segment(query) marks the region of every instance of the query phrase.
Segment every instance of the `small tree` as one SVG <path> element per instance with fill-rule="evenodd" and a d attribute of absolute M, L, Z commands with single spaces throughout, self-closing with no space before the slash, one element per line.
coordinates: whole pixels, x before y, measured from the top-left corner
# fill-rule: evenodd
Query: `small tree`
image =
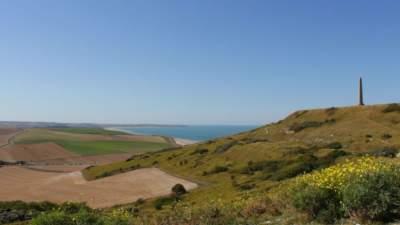
<path fill-rule="evenodd" d="M 180 196 L 186 193 L 187 193 L 187 192 L 185 188 L 182 184 L 177 184 L 173 186 L 172 189 L 173 194 L 177 195 L 175 196 Z"/>

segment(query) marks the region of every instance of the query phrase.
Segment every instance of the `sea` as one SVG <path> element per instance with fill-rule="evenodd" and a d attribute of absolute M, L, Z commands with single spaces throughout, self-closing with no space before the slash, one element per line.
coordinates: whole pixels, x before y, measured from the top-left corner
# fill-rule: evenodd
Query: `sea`
<path fill-rule="evenodd" d="M 183 139 L 197 141 L 203 141 L 210 140 L 216 138 L 227 136 L 238 133 L 251 130 L 257 127 L 257 125 L 191 125 L 187 126 L 161 126 L 129 127 L 116 127 L 116 129 L 130 133 L 136 134 L 151 135 L 155 135 L 166 136 Z"/>

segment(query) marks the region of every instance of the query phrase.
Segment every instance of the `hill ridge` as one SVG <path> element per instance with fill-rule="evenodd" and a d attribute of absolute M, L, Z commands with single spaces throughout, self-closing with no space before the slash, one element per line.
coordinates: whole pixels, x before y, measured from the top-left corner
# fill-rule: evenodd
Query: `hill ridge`
<path fill-rule="evenodd" d="M 209 184 L 193 191 L 186 197 L 188 201 L 200 202 L 204 196 L 213 197 L 217 196 L 229 199 L 249 191 L 260 193 L 286 180 L 301 174 L 324 168 L 342 161 L 347 158 L 357 157 L 367 154 L 394 157 L 399 153 L 400 145 L 400 107 L 396 104 L 381 104 L 379 105 L 355 106 L 337 108 L 335 107 L 297 111 L 290 114 L 284 119 L 277 122 L 268 124 L 252 130 L 233 135 L 183 147 L 175 148 L 163 151 L 134 156 L 127 161 L 101 166 L 92 167 L 82 171 L 87 179 L 96 179 L 143 167 L 158 167 L 168 172 L 194 180 L 199 180 Z"/>

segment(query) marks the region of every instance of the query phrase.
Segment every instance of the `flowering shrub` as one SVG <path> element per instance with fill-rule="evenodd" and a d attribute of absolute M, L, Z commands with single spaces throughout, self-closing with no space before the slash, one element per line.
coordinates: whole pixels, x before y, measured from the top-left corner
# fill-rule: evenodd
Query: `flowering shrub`
<path fill-rule="evenodd" d="M 260 224 L 265 221 L 264 215 L 279 215 L 280 213 L 277 208 L 273 205 L 272 201 L 268 199 L 262 199 L 245 194 L 241 196 L 238 196 L 227 204 L 227 201 L 220 198 L 215 199 L 211 199 L 203 204 L 199 205 L 194 205 L 188 202 L 178 202 L 175 206 L 170 208 L 171 211 L 166 211 L 163 213 L 159 213 L 152 217 L 148 215 L 139 216 L 139 218 L 135 221 L 134 225 L 228 225 Z"/>
<path fill-rule="evenodd" d="M 351 161 L 346 161 L 345 163 L 330 167 L 326 169 L 298 177 L 291 188 L 291 194 L 293 206 L 298 209 L 304 211 L 311 217 L 323 220 L 341 217 L 348 216 L 361 220 L 378 220 L 393 219 L 399 216 L 400 202 L 400 167 L 392 163 L 378 158 L 368 157 L 364 157 Z"/>
<path fill-rule="evenodd" d="M 72 212 L 67 210 L 63 210 L 63 208 L 50 212 L 44 213 L 34 218 L 31 223 L 33 225 L 131 225 L 131 215 L 126 211 L 122 209 L 117 209 L 107 214 L 105 213 L 100 213 L 92 210 L 83 205 L 83 207 L 78 211 L 73 210 Z M 75 206 L 79 206 L 81 204 L 68 203 L 69 205 L 64 206 L 72 206 L 75 210 Z"/>
<path fill-rule="evenodd" d="M 74 222 L 71 217 L 70 217 L 66 214 L 64 212 L 60 212 L 56 211 L 54 212 L 43 214 L 32 220 L 31 224 L 34 225 L 56 225 L 54 224 L 61 225 L 74 225 Z"/>

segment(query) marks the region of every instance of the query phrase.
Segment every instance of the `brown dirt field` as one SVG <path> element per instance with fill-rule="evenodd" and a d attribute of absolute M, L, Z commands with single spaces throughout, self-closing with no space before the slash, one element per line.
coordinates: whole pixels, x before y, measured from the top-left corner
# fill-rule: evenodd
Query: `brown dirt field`
<path fill-rule="evenodd" d="M 15 133 L 19 131 L 21 129 L 13 128 L 0 128 L 0 135 L 6 135 Z"/>
<path fill-rule="evenodd" d="M 0 168 L 0 200 L 5 201 L 19 200 L 26 201 L 50 201 L 59 203 L 67 201 L 78 202 L 87 202 L 89 206 L 96 208 L 109 207 L 118 204 L 124 204 L 133 202 L 140 198 L 150 198 L 169 194 L 172 187 L 177 183 L 181 183 L 189 190 L 197 187 L 196 184 L 170 175 L 156 168 L 141 169 L 89 182 L 84 179 L 79 171 L 64 173 L 58 173 L 42 172 L 14 166 Z"/>
<path fill-rule="evenodd" d="M 0 160 L 11 161 L 35 161 L 55 159 L 62 158 L 68 158 L 77 156 L 77 155 L 66 150 L 60 146 L 56 144 L 52 143 L 41 143 L 39 144 L 30 144 L 24 145 L 26 144 L 13 145 L 5 147 L 0 150 Z"/>

